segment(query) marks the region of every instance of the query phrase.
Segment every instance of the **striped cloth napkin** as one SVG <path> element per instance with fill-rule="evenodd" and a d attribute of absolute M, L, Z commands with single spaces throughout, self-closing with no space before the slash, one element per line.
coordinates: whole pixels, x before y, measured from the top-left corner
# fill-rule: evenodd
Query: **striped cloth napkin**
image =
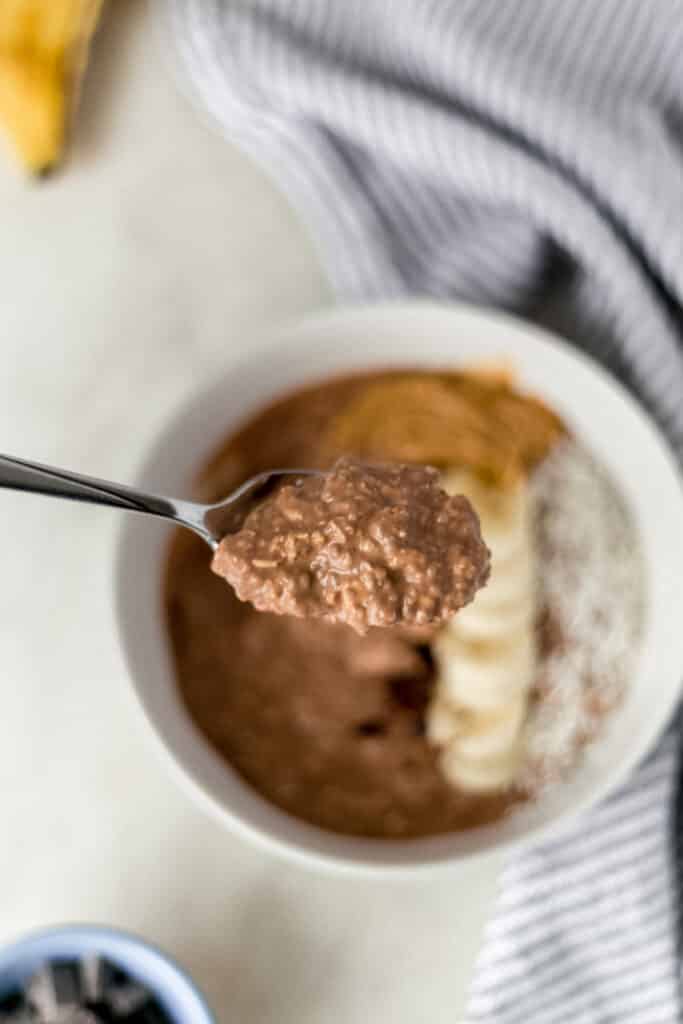
<path fill-rule="evenodd" d="M 406 292 L 458 298 L 509 308 L 558 330 L 610 367 L 647 405 L 683 458 L 683 4 L 676 0 L 200 0 L 171 0 L 172 28 L 195 91 L 224 131 L 257 158 L 285 189 L 308 225 L 339 294 L 348 299 L 383 297 Z M 628 786 L 582 821 L 575 833 L 516 858 L 504 872 L 501 895 L 477 969 L 468 1012 L 468 1024 L 672 1024 L 679 1016 L 673 861 L 669 847 L 678 731 L 674 726 Z"/>

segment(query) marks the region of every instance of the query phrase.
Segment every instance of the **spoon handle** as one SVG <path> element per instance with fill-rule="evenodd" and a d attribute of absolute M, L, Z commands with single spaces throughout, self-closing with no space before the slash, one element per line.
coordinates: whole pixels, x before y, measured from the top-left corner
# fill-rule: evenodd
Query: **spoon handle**
<path fill-rule="evenodd" d="M 167 498 L 148 494 L 119 484 L 90 477 L 8 456 L 0 456 L 0 488 L 24 491 L 145 513 L 175 519 L 177 515 L 176 505 Z"/>

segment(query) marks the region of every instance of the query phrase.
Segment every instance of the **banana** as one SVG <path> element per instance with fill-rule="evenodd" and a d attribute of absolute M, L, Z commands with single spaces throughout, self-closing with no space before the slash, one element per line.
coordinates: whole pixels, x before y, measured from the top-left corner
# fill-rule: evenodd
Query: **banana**
<path fill-rule="evenodd" d="M 485 485 L 471 470 L 450 470 L 443 476 L 441 484 L 444 490 L 451 495 L 464 494 L 475 508 L 479 517 L 482 534 L 491 552 L 492 563 L 502 563 L 524 545 L 527 538 L 531 509 L 531 499 L 527 481 L 522 478 L 513 486 L 504 490 Z"/>
<path fill-rule="evenodd" d="M 479 711 L 493 711 L 501 709 L 527 691 L 536 666 L 536 652 L 534 639 L 529 630 L 523 630 L 507 639 L 487 644 L 472 644 L 444 629 L 438 638 L 435 647 L 435 655 L 439 670 L 438 688 L 444 699 L 455 705 Z"/>
<path fill-rule="evenodd" d="M 448 746 L 462 733 L 462 717 L 459 713 L 456 705 L 441 696 L 439 696 L 430 702 L 426 714 L 426 731 L 429 741 L 438 746 Z"/>
<path fill-rule="evenodd" d="M 519 480 L 514 487 L 503 490 L 485 485 L 470 471 L 454 470 L 444 475 L 443 486 L 450 493 L 464 493 L 474 505 L 480 519 L 482 534 L 492 553 L 490 581 L 471 605 L 461 611 L 438 635 L 433 645 L 437 671 L 437 686 L 426 716 L 428 740 L 441 749 L 441 767 L 448 780 L 465 791 L 482 792 L 508 787 L 513 781 L 523 755 L 522 733 L 537 660 L 535 625 L 537 611 L 536 566 L 531 499 L 527 480 Z"/>
<path fill-rule="evenodd" d="M 523 692 L 514 697 L 500 710 L 472 714 L 457 744 L 458 753 L 466 760 L 487 760 L 503 756 L 510 752 L 518 743 L 527 710 L 527 693 Z"/>
<path fill-rule="evenodd" d="M 26 169 L 35 174 L 44 174 L 58 162 L 64 149 L 67 123 L 86 64 L 89 45 L 102 7 L 102 0 L 0 0 L 0 121 Z"/>
<path fill-rule="evenodd" d="M 448 747 L 441 756 L 442 769 L 447 779 L 462 789 L 473 792 L 490 792 L 508 787 L 514 779 L 521 761 L 521 748 L 519 742 L 502 754 L 487 758 L 466 758 L 457 747 Z"/>
<path fill-rule="evenodd" d="M 536 585 L 536 561 L 531 541 L 529 537 L 509 557 L 503 560 L 499 558 L 492 558 L 491 574 L 485 587 L 477 594 L 477 605 L 488 608 L 499 607 L 519 598 L 520 593 L 535 593 Z M 469 604 L 463 611 L 474 606 Z"/>
<path fill-rule="evenodd" d="M 496 641 L 532 629 L 536 615 L 536 601 L 533 591 L 521 589 L 517 600 L 511 599 L 499 605 L 487 605 L 482 600 L 482 607 L 473 602 L 460 612 L 457 633 L 454 629 L 455 635 L 474 644 L 478 642 L 495 644 Z M 497 567 L 493 566 L 491 576 L 495 575 Z"/>
<path fill-rule="evenodd" d="M 427 713 L 427 735 L 433 743 L 443 747 L 455 746 L 464 759 L 486 759 L 503 755 L 511 749 L 518 740 L 526 713 L 527 705 L 526 694 L 520 694 L 498 709 L 474 712 L 463 708 L 457 709 L 453 704 L 441 699 L 434 701 Z"/>

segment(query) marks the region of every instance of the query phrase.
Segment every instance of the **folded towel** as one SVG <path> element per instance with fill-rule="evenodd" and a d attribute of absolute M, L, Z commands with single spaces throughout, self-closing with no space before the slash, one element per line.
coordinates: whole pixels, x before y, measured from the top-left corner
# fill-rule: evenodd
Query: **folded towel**
<path fill-rule="evenodd" d="M 676 0 L 227 0 L 173 0 L 171 10 L 176 41 L 195 89 L 224 131 L 257 158 L 285 189 L 308 225 L 339 295 L 353 299 L 412 293 L 461 298 L 511 309 L 563 333 L 612 369 L 644 401 L 683 458 L 683 5 Z M 668 1024 L 678 1018 L 673 866 L 668 840 L 679 731 L 675 726 L 623 790 L 587 817 L 572 835 L 515 858 L 504 871 L 502 892 L 477 969 L 467 1018 L 473 1024 Z"/>

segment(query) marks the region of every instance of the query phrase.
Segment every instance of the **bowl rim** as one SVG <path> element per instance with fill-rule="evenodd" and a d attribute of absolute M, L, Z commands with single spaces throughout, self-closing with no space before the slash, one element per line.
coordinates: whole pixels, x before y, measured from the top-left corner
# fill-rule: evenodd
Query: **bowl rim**
<path fill-rule="evenodd" d="M 538 824 L 520 836 L 504 837 L 487 849 L 448 851 L 448 836 L 413 840 L 364 839 L 341 835 L 315 827 L 275 807 L 247 784 L 243 784 L 270 820 L 272 827 L 257 825 L 216 796 L 197 771 L 170 746 L 146 700 L 131 659 L 125 621 L 124 561 L 136 517 L 124 517 L 117 539 L 114 576 L 117 630 L 135 702 L 147 726 L 146 733 L 180 782 L 214 818 L 267 851 L 315 870 L 362 877 L 410 879 L 461 868 L 465 864 L 499 856 L 501 852 L 518 851 L 568 831 L 580 817 L 619 787 L 656 743 L 674 712 L 683 684 L 683 670 L 676 694 L 661 708 L 617 766 L 610 766 L 592 790 L 552 820 Z M 136 485 L 142 486 L 152 459 L 175 426 L 256 361 L 281 356 L 284 344 L 305 333 L 340 322 L 371 317 L 457 314 L 528 338 L 563 355 L 586 370 L 627 407 L 630 416 L 651 448 L 665 461 L 683 511 L 683 477 L 668 442 L 642 405 L 609 370 L 585 352 L 546 329 L 507 313 L 468 304 L 417 299 L 398 299 L 382 302 L 326 307 L 259 333 L 268 342 L 243 356 L 229 356 L 224 367 L 208 385 L 192 392 L 176 407 L 147 446 L 135 477 Z M 279 829 L 296 832 L 298 839 L 284 838 Z M 481 835 L 495 830 L 495 825 L 476 830 Z M 325 379 L 325 370 L 306 380 Z M 417 351 L 414 365 L 426 365 Z M 194 729 L 196 737 L 206 746 L 207 741 Z M 394 365 L 409 365 L 404 359 Z"/>
<path fill-rule="evenodd" d="M 200 989 L 187 970 L 180 966 L 177 961 L 154 944 L 132 931 L 108 925 L 72 922 L 67 924 L 39 927 L 21 934 L 0 947 L 0 974 L 13 968 L 22 969 L 22 963 L 28 965 L 35 957 L 42 960 L 59 956 L 70 958 L 79 955 L 76 951 L 79 946 L 81 953 L 98 949 L 102 956 L 121 963 L 117 958 L 120 950 L 144 952 L 145 956 L 178 981 L 194 1012 L 200 1015 L 193 1019 L 193 1024 L 216 1024 L 216 1019 Z M 166 994 L 157 982 L 149 980 L 144 971 L 140 971 L 140 980 L 162 1003 Z M 128 964 L 123 965 L 128 973 Z"/>

